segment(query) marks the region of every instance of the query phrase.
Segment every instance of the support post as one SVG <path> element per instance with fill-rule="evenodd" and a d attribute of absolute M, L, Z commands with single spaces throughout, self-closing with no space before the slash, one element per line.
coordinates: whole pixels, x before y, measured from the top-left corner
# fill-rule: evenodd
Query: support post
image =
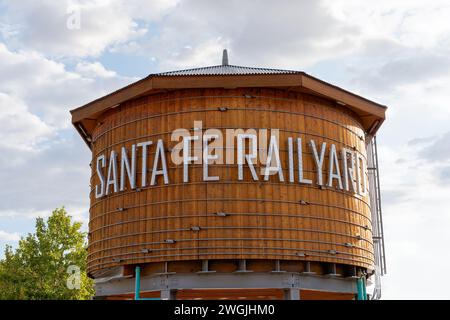
<path fill-rule="evenodd" d="M 366 292 L 365 285 L 363 277 L 361 277 L 357 279 L 357 300 L 366 300 L 366 297 L 365 290 Z"/>
<path fill-rule="evenodd" d="M 161 300 L 175 300 L 175 291 L 170 289 L 165 289 L 161 290 Z"/>
<path fill-rule="evenodd" d="M 141 271 L 139 266 L 136 266 L 135 269 L 135 300 L 140 300 L 140 271 Z"/>
<path fill-rule="evenodd" d="M 367 300 L 366 285 L 366 279 L 364 276 L 362 279 L 363 295 L 364 300 Z"/>
<path fill-rule="evenodd" d="M 204 272 L 208 272 L 209 270 L 209 262 L 206 258 L 205 260 L 202 260 L 202 271 Z"/>
<path fill-rule="evenodd" d="M 297 288 L 290 288 L 285 290 L 285 299 L 288 300 L 300 300 L 300 290 Z"/>

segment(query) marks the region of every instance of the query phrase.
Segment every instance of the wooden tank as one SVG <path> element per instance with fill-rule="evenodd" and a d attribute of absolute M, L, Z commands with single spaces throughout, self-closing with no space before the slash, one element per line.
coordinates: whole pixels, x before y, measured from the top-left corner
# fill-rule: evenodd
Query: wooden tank
<path fill-rule="evenodd" d="M 135 190 L 128 189 L 96 200 L 92 189 L 91 196 L 88 268 L 90 272 L 120 264 L 139 264 L 151 262 L 215 259 L 269 259 L 318 261 L 352 265 L 367 268 L 373 264 L 373 252 L 369 198 L 332 188 L 320 188 L 316 185 L 302 185 L 298 183 L 281 182 L 274 176 L 268 181 L 253 181 L 249 171 L 242 182 L 237 180 L 237 164 L 210 165 L 211 175 L 220 176 L 220 181 L 203 181 L 201 164 L 190 165 L 190 182 L 183 182 L 183 166 L 168 162 L 169 184 L 160 183 Z M 168 159 L 176 142 L 171 141 L 171 132 L 178 128 L 192 129 L 195 121 L 202 121 L 204 129 L 270 128 L 279 129 L 281 163 L 287 163 L 287 138 L 301 136 L 303 144 L 305 178 L 314 180 L 315 170 L 312 155 L 306 144 L 310 139 L 352 149 L 366 157 L 364 131 L 357 116 L 343 107 L 309 94 L 262 88 L 247 89 L 199 89 L 179 90 L 144 97 L 129 101 L 101 116 L 92 136 L 93 155 L 91 187 L 99 183 L 95 168 L 95 157 L 116 150 L 119 154 L 122 147 L 130 149 L 133 144 L 149 140 L 163 139 Z M 137 176 L 142 172 L 141 157 L 137 157 Z M 150 162 L 155 153 L 154 145 L 147 150 Z M 283 168 L 286 177 L 288 168 Z M 225 217 L 216 213 L 226 213 Z M 324 170 L 324 179 L 328 173 Z M 222 106 L 226 111 L 219 111 Z"/>
<path fill-rule="evenodd" d="M 376 263 L 372 230 L 371 200 L 369 194 L 346 190 L 334 180 L 329 185 L 331 146 L 337 150 L 336 161 L 347 161 L 343 149 L 351 151 L 362 163 L 358 185 L 365 184 L 368 175 L 366 146 L 384 120 L 385 107 L 300 72 L 246 68 L 253 74 L 239 74 L 243 67 L 215 66 L 218 74 L 200 69 L 153 75 L 72 111 L 74 125 L 92 151 L 88 251 L 88 274 L 94 278 L 103 278 L 116 269 L 123 278 L 133 276 L 135 266 L 141 266 L 143 278 L 175 274 L 188 276 L 175 281 L 191 280 L 189 274 L 252 271 L 256 273 L 287 272 L 306 275 L 313 274 L 355 278 L 370 273 Z M 217 128 L 225 136 L 229 129 L 278 130 L 280 159 L 284 181 L 276 174 L 265 180 L 261 176 L 256 181 L 248 167 L 244 167 L 242 179 L 238 179 L 238 164 L 234 163 L 209 164 L 209 175 L 221 178 L 205 182 L 203 164 L 195 163 L 189 164 L 189 180 L 184 180 L 184 166 L 171 161 L 171 155 L 180 143 L 171 139 L 173 131 L 182 128 L 193 134 Z M 98 192 L 109 176 L 112 151 L 117 155 L 118 166 L 122 166 L 121 153 L 131 154 L 136 146 L 149 141 L 153 142 L 135 152 L 135 186 L 127 178 L 122 187 L 107 194 Z M 144 171 L 148 180 L 152 173 L 159 140 L 163 148 L 167 166 L 167 182 L 161 174 L 151 183 L 139 183 Z M 214 297 L 223 293 L 205 292 L 196 280 L 183 287 L 178 297 Z M 301 138 L 301 146 L 296 146 L 302 158 L 303 179 L 311 180 L 312 184 L 300 183 L 298 165 L 291 166 L 292 150 L 288 140 Z M 311 139 L 319 147 L 326 142 L 322 171 L 323 184 L 318 183 L 318 168 L 311 146 Z M 286 280 L 279 279 L 275 286 L 249 283 L 252 289 L 271 288 L 266 295 L 256 294 L 253 298 L 261 296 L 278 297 Z M 117 298 L 131 296 L 131 282 L 126 289 L 113 284 L 105 291 L 96 294 Z M 331 291 L 319 291 L 312 285 L 303 289 L 305 297 L 330 297 Z M 334 298 L 354 296 L 354 284 L 347 291 L 331 290 L 337 294 Z M 210 275 L 215 288 L 220 288 L 223 281 Z M 159 296 L 159 292 L 148 289 L 146 295 Z M 259 172 L 264 164 L 257 163 L 253 166 Z M 221 75 L 220 67 L 231 69 Z M 233 293 L 235 286 L 225 287 Z"/>

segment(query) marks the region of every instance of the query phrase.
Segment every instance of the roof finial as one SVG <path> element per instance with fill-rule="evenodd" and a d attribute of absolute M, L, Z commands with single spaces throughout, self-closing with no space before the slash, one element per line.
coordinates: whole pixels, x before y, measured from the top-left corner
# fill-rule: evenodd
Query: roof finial
<path fill-rule="evenodd" d="M 227 49 L 224 49 L 223 52 L 222 60 L 222 64 L 223 66 L 227 66 L 228 64 L 228 56 Z"/>

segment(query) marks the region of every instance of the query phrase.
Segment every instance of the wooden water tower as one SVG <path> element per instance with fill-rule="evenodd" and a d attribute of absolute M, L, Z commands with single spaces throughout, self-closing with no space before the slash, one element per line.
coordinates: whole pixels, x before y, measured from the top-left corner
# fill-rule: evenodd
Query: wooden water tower
<path fill-rule="evenodd" d="M 380 294 L 377 277 L 385 272 L 384 252 L 375 135 L 385 118 L 386 107 L 349 92 L 299 71 L 246 67 L 230 65 L 225 51 L 222 65 L 154 74 L 71 111 L 73 124 L 92 152 L 88 258 L 88 273 L 96 282 L 96 298 L 127 299 L 147 297 L 170 299 L 363 299 L 367 281 L 376 282 L 375 298 Z M 193 135 L 213 128 L 225 134 L 228 129 L 277 129 L 279 140 L 279 154 L 284 180 L 278 176 L 255 180 L 248 167 L 240 180 L 237 163 L 210 164 L 208 173 L 220 179 L 204 181 L 204 165 L 193 162 L 189 166 L 189 180 L 184 179 L 185 166 L 169 161 L 177 143 L 171 139 L 174 131 L 182 128 Z M 347 153 L 337 153 L 336 160 L 341 163 L 336 174 L 349 176 L 354 184 L 363 185 L 368 192 L 362 194 L 337 186 L 336 181 L 327 185 L 333 146 L 337 150 L 351 150 Z M 311 144 L 324 145 L 322 183 L 317 180 L 319 172 Z M 348 159 L 356 159 L 359 168 L 347 172 Z M 152 166 L 155 158 L 166 161 L 163 175 L 159 165 Z M 300 141 L 299 145 L 290 145 L 285 141 Z M 299 152 L 302 167 L 296 167 Z M 254 169 L 259 171 L 263 165 L 256 163 Z M 150 182 L 153 170 L 159 172 Z M 303 180 L 297 180 L 301 170 Z M 200 121 L 202 128 L 193 126 Z"/>

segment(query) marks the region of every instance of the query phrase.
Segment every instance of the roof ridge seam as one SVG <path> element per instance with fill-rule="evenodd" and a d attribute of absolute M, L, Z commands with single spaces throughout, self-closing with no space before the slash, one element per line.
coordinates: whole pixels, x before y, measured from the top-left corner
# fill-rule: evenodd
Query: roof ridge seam
<path fill-rule="evenodd" d="M 298 73 L 302 73 L 302 71 L 278 69 L 270 68 L 258 67 L 254 67 L 234 65 L 215 65 L 203 67 L 193 68 L 163 72 L 151 74 L 148 76 L 162 76 L 181 75 L 189 73 L 191 75 L 202 75 L 201 72 L 202 71 L 217 69 L 218 70 L 217 75 L 224 74 L 228 73 L 225 71 L 230 71 L 228 74 L 233 74 L 233 69 L 241 69 L 244 71 L 258 71 L 261 74 L 268 74 L 277 72 L 280 73 L 292 73 L 290 74 Z M 241 72 L 244 74 L 252 74 L 251 72 Z M 234 73 L 239 74 L 239 70 Z M 211 73 L 207 75 L 214 75 Z M 253 73 L 257 74 L 256 72 Z"/>

